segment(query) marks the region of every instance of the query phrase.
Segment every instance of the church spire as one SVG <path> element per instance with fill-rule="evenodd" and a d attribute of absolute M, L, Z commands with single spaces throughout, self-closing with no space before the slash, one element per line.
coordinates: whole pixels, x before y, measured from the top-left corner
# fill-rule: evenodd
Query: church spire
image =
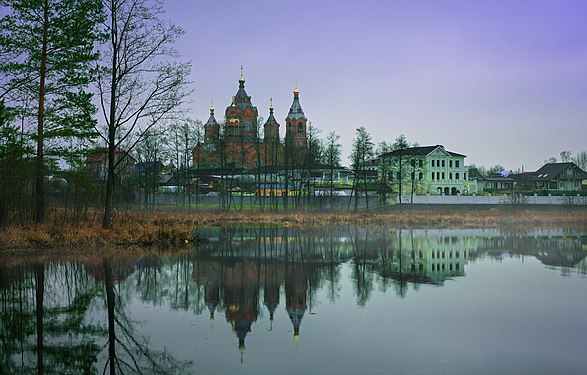
<path fill-rule="evenodd" d="M 244 80 L 243 70 L 243 66 L 241 65 L 240 69 L 241 73 L 239 79 L 239 86 L 243 88 L 244 88 L 245 78 Z"/>
<path fill-rule="evenodd" d="M 288 118 L 293 119 L 306 119 L 305 115 L 302 109 L 301 105 L 299 101 L 299 91 L 298 86 L 296 80 L 296 85 L 294 90 L 293 91 L 294 96 L 292 105 L 291 106 L 288 114 Z"/>

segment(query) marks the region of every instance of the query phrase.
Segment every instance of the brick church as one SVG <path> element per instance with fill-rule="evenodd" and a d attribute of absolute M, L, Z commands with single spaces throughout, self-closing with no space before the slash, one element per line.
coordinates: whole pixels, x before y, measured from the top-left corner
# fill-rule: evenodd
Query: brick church
<path fill-rule="evenodd" d="M 194 167 L 209 168 L 226 168 L 243 167 L 249 169 L 260 167 L 281 167 L 286 165 L 294 168 L 304 163 L 307 147 L 307 120 L 299 101 L 299 91 L 297 87 L 293 92 L 293 102 L 285 121 L 286 128 L 284 142 L 280 141 L 280 125 L 274 117 L 272 103 L 269 108 L 269 115 L 263 126 L 263 135 L 261 139 L 258 118 L 258 112 L 245 90 L 245 80 L 241 73 L 238 90 L 231 103 L 225 110 L 225 120 L 223 125 L 216 120 L 213 105 L 210 109 L 210 116 L 204 127 L 204 142 L 197 145 L 192 152 Z"/>

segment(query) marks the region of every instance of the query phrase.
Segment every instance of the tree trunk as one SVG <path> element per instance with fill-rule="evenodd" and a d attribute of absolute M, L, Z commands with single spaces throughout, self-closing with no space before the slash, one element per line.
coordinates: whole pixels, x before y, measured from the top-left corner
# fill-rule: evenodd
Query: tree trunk
<path fill-rule="evenodd" d="M 38 131 L 35 181 L 36 201 L 36 215 L 35 219 L 36 223 L 42 223 L 45 218 L 45 203 L 44 180 L 44 157 L 43 152 L 44 136 L 43 132 L 44 128 L 44 113 L 45 87 L 47 56 L 48 32 L 49 23 L 48 16 L 48 0 L 44 0 L 43 25 L 43 37 L 41 57 L 40 78 L 39 95 L 38 116 L 37 131 Z"/>
<path fill-rule="evenodd" d="M 44 265 L 38 262 L 34 267 L 35 278 L 36 282 L 36 327 L 37 343 L 36 341 L 37 349 L 37 373 L 40 375 L 44 372 L 43 360 L 44 348 L 44 339 L 43 341 L 44 334 L 43 317 L 44 295 L 44 283 L 45 279 L 44 270 Z"/>
<path fill-rule="evenodd" d="M 116 125 L 117 67 L 118 58 L 117 25 L 117 21 L 114 1 L 111 5 L 112 12 L 111 23 L 111 40 L 113 48 L 111 80 L 109 109 L 108 136 L 107 178 L 105 203 L 103 221 L 103 227 L 109 229 L 113 227 L 112 212 L 113 214 L 113 199 L 115 184 L 115 149 L 116 145 L 115 141 Z"/>
<path fill-rule="evenodd" d="M 114 290 L 112 270 L 111 260 L 107 258 L 103 258 L 103 263 L 105 282 L 107 300 L 108 322 L 108 350 L 110 374 L 115 375 L 116 371 L 116 355 L 115 346 L 116 342 L 115 323 L 115 305 Z"/>

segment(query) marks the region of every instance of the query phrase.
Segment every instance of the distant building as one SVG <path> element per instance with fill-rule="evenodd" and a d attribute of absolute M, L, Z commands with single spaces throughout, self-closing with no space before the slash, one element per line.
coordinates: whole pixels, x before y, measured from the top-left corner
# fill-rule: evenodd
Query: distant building
<path fill-rule="evenodd" d="M 94 182 L 106 182 L 108 171 L 108 152 L 106 148 L 101 148 L 94 151 L 94 153 L 86 159 L 86 170 Z M 116 147 L 114 151 L 115 161 L 115 171 L 118 179 L 130 177 L 133 171 L 136 160 L 126 151 L 118 147 Z"/>
<path fill-rule="evenodd" d="M 394 192 L 399 192 L 400 180 L 402 187 L 402 194 L 410 194 L 412 191 L 417 194 L 453 195 L 476 192 L 476 183 L 468 180 L 468 168 L 464 164 L 465 155 L 446 150 L 442 144 L 433 146 L 413 147 L 393 151 L 379 156 L 380 161 L 379 174 L 386 173 L 383 177 L 392 187 Z M 400 161 L 402 166 L 400 171 Z"/>
<path fill-rule="evenodd" d="M 239 80 L 239 88 L 231 103 L 225 110 L 225 121 L 221 124 L 215 118 L 214 107 L 210 107 L 210 117 L 204 126 L 205 134 L 204 141 L 196 146 L 192 152 L 193 166 L 200 169 L 225 167 L 229 165 L 242 167 L 248 169 L 270 166 L 281 166 L 285 164 L 293 168 L 304 163 L 307 149 L 307 120 L 299 101 L 299 91 L 297 87 L 293 92 L 293 101 L 285 121 L 285 137 L 282 143 L 280 139 L 280 125 L 274 117 L 272 102 L 269 108 L 269 115 L 264 125 L 263 140 L 259 136 L 260 132 L 258 120 L 258 112 L 245 90 L 245 80 L 242 74 Z"/>
<path fill-rule="evenodd" d="M 560 191 L 578 191 L 582 189 L 583 181 L 587 179 L 587 173 L 580 168 L 575 163 L 569 162 L 563 163 L 550 163 L 546 164 L 533 174 L 535 175 L 529 179 L 535 190 Z"/>

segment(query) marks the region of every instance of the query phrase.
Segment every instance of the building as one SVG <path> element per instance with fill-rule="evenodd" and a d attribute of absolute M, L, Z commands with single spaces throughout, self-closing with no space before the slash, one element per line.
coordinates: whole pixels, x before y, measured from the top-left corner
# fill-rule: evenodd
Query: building
<path fill-rule="evenodd" d="M 453 195 L 476 192 L 476 184 L 468 180 L 468 168 L 464 164 L 465 155 L 446 150 L 442 144 L 433 146 L 413 147 L 396 150 L 379 156 L 380 162 L 378 168 L 380 179 L 388 181 L 391 185 L 394 192 L 422 194 Z"/>
<path fill-rule="evenodd" d="M 86 169 L 92 180 L 96 182 L 106 182 L 108 173 L 108 150 L 104 148 L 98 148 L 86 160 Z M 136 161 L 128 152 L 116 146 L 114 153 L 115 172 L 118 179 L 127 179 L 132 175 Z"/>
<path fill-rule="evenodd" d="M 533 174 L 535 175 L 529 179 L 535 190 L 558 191 L 577 191 L 581 190 L 583 181 L 587 179 L 587 173 L 580 168 L 573 162 L 567 162 L 563 163 L 550 163 L 546 164 Z"/>
<path fill-rule="evenodd" d="M 216 120 L 214 107 L 210 107 L 210 116 L 204 127 L 204 141 L 196 146 L 192 152 L 193 160 L 193 166 L 200 169 L 213 168 L 224 168 L 228 166 L 236 166 L 248 169 L 270 166 L 286 166 L 293 168 L 304 163 L 307 149 L 307 119 L 302 109 L 299 99 L 299 91 L 296 87 L 293 93 L 293 101 L 285 121 L 285 137 L 282 143 L 280 136 L 280 126 L 273 113 L 274 108 L 271 102 L 269 109 L 269 115 L 263 127 L 263 138 L 260 137 L 260 125 L 258 121 L 258 110 L 252 103 L 251 98 L 245 90 L 245 80 L 241 73 L 238 90 L 231 103 L 225 110 L 225 121 L 221 124 Z"/>

